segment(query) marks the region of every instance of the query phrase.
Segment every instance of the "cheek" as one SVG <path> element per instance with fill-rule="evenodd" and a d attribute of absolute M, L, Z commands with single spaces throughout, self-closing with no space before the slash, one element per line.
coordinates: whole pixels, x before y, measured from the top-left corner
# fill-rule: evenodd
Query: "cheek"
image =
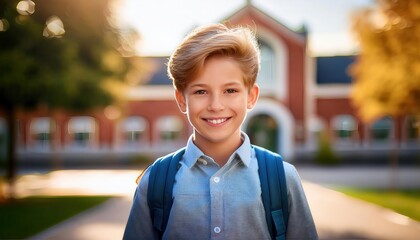
<path fill-rule="evenodd" d="M 199 111 L 204 108 L 206 107 L 206 101 L 202 98 L 190 98 L 187 102 L 187 110 L 190 111 L 195 111 L 193 112 Z"/>
<path fill-rule="evenodd" d="M 244 110 L 248 109 L 247 108 L 248 103 L 246 98 L 236 98 L 234 99 L 230 99 L 227 103 L 231 109 L 234 109 L 238 111 Z"/>

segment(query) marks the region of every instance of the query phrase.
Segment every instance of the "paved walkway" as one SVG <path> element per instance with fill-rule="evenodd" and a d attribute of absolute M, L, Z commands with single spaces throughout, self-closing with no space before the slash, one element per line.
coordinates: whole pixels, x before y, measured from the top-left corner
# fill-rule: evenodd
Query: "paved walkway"
<path fill-rule="evenodd" d="M 353 166 L 325 167 L 312 167 L 304 166 L 302 167 L 298 167 L 298 171 L 302 178 L 308 181 L 329 187 L 338 187 L 342 186 L 353 187 L 370 187 L 386 189 L 391 187 L 420 189 L 420 168 L 406 166 L 402 166 L 396 170 L 388 166 L 376 166 L 378 167 L 371 166 L 367 167 Z"/>
<path fill-rule="evenodd" d="M 113 194 L 117 196 L 97 207 L 80 214 L 31 238 L 32 240 L 49 239 L 93 240 L 99 239 L 110 240 L 121 239 L 131 205 L 131 201 L 135 186 L 134 181 L 139 171 L 115 170 L 83 170 L 81 171 L 59 171 L 46 175 L 31 175 L 21 178 L 17 184 L 20 190 L 18 194 L 24 195 L 41 194 L 105 194 Z M 325 187 L 305 180 L 304 186 L 317 228 L 320 238 L 325 239 L 404 239 L 408 240 L 420 239 L 420 223 L 386 209 L 349 197 Z M 309 178 L 327 185 L 327 175 L 330 174 L 329 185 L 333 185 L 337 181 L 347 175 L 348 170 L 330 169 L 306 169 L 299 170 L 303 179 Z M 399 179 L 410 175 L 412 170 L 400 169 Z M 349 181 L 360 174 L 365 172 L 361 169 L 353 169 L 353 174 Z M 383 174 L 376 173 L 378 176 L 371 179 L 382 178 Z M 316 171 L 321 175 L 317 177 L 313 175 Z M 341 175 L 336 173 L 342 171 Z M 338 180 L 333 178 L 338 176 Z"/>

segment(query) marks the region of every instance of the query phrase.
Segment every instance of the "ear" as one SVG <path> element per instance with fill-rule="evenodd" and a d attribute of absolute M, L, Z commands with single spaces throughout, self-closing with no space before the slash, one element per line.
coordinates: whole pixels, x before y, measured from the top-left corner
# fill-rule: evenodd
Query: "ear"
<path fill-rule="evenodd" d="M 255 105 L 257 102 L 259 95 L 259 90 L 260 90 L 258 85 L 256 84 L 254 84 L 251 88 L 248 94 L 247 107 L 247 109 L 251 110 Z"/>
<path fill-rule="evenodd" d="M 186 102 L 184 94 L 178 90 L 175 90 L 175 98 L 179 108 L 182 113 L 186 113 Z"/>

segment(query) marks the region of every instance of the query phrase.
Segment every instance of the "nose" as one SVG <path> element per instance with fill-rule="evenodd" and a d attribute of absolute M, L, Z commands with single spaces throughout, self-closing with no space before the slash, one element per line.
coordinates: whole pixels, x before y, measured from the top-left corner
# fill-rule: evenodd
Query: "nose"
<path fill-rule="evenodd" d="M 223 101 L 221 96 L 216 95 L 212 95 L 214 96 L 211 96 L 210 101 L 208 106 L 208 110 L 211 111 L 220 111 L 225 109 Z"/>

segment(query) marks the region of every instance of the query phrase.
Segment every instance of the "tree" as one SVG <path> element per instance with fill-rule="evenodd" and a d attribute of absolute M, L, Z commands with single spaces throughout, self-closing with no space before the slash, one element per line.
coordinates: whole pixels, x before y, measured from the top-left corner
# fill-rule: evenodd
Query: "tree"
<path fill-rule="evenodd" d="M 378 0 L 376 9 L 366 9 L 354 15 L 354 30 L 360 43 L 361 51 L 356 63 L 351 67 L 351 72 L 355 79 L 354 89 L 351 96 L 354 104 L 358 109 L 363 121 L 370 122 L 385 116 L 399 117 L 406 115 L 412 115 L 417 117 L 416 122 L 420 122 L 420 0 Z M 399 148 L 396 144 L 390 158 L 393 171 L 391 182 L 391 188 L 396 188 Z"/>
<path fill-rule="evenodd" d="M 120 45 L 121 38 L 118 31 L 110 24 L 112 20 L 109 13 L 110 0 L 49 0 L 37 2 L 36 10 L 31 16 L 29 10 L 22 11 L 24 15 L 18 13 L 16 6 L 21 3 L 16 0 L 0 0 L 0 17 L 2 25 L 7 25 L 0 34 L 0 108 L 4 113 L 9 131 L 7 143 L 7 179 L 12 186 L 16 172 L 16 111 L 33 109 L 42 106 L 52 109 L 86 110 L 111 104 L 115 98 L 104 86 L 104 82 L 119 79 L 123 79 L 130 66 L 130 59 L 123 57 L 117 49 Z M 30 0 L 20 2 L 33 3 Z M 53 23 L 51 29 L 48 23 Z"/>
<path fill-rule="evenodd" d="M 420 0 L 378 0 L 376 9 L 365 9 L 354 14 L 353 26 L 361 48 L 359 57 L 351 69 L 351 73 L 355 79 L 354 90 L 351 96 L 354 104 L 358 109 L 361 117 L 368 122 L 387 115 L 396 117 L 409 114 L 419 116 L 420 110 Z"/>

